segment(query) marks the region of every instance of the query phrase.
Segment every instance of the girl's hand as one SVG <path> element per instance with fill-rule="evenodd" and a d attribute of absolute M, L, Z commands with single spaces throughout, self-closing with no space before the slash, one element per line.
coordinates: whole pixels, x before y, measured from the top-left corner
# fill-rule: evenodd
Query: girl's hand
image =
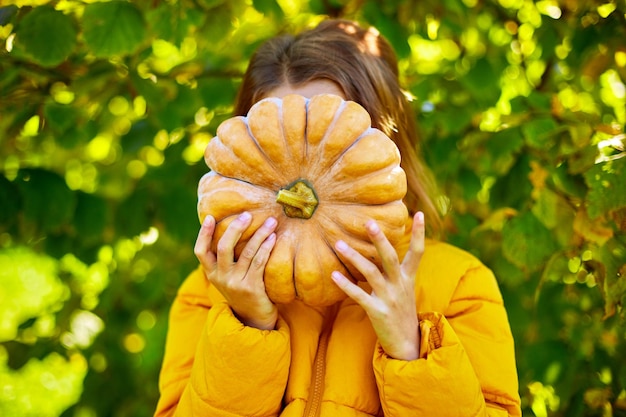
<path fill-rule="evenodd" d="M 275 229 L 277 224 L 276 219 L 269 217 L 265 222 L 252 236 L 241 253 L 239 259 L 235 262 L 235 247 L 244 232 L 251 223 L 252 217 L 249 212 L 244 212 L 230 224 L 217 245 L 217 253 L 213 253 L 210 249 L 216 224 L 213 216 L 207 216 L 202 225 L 193 251 L 203 267 L 206 277 L 223 295 L 231 308 L 244 325 L 267 330 L 275 329 L 278 314 L 277 308 L 266 294 L 263 277 L 266 264 L 276 240 Z"/>
<path fill-rule="evenodd" d="M 420 341 L 419 326 L 416 309 L 415 288 L 415 278 L 424 250 L 424 220 L 423 213 L 419 212 L 414 216 L 410 246 L 401 264 L 396 252 L 373 219 L 366 224 L 368 234 L 381 257 L 383 268 L 383 273 L 371 262 L 342 241 L 338 241 L 335 246 L 338 251 L 362 273 L 372 288 L 372 292 L 369 294 L 335 270 L 332 274 L 332 279 L 344 292 L 365 310 L 371 321 L 379 342 L 386 353 L 393 358 L 404 360 L 413 360 L 418 358 Z"/>

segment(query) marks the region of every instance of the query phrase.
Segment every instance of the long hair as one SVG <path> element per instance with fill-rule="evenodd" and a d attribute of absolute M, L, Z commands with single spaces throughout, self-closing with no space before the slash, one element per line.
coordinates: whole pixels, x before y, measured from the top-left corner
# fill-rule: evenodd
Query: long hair
<path fill-rule="evenodd" d="M 434 200 L 435 184 L 431 174 L 421 159 L 414 113 L 399 83 L 397 59 L 393 48 L 374 28 L 364 29 L 353 21 L 330 19 L 322 22 L 316 27 L 296 35 L 282 35 L 268 40 L 256 50 L 252 57 L 240 87 L 235 107 L 235 115 L 245 115 L 252 105 L 264 97 L 272 90 L 282 85 L 298 86 L 313 80 L 325 79 L 335 82 L 343 91 L 347 99 L 357 102 L 367 110 L 372 119 L 372 126 L 381 130 L 395 142 L 399 149 L 402 159 L 401 165 L 407 175 L 408 188 L 404 201 L 411 215 L 420 210 L 424 212 L 430 234 L 438 234 L 442 228 L 442 220 Z"/>

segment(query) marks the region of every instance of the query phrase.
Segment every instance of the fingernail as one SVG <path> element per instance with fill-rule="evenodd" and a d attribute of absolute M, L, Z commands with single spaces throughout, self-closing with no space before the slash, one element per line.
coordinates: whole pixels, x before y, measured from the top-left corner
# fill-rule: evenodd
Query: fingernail
<path fill-rule="evenodd" d="M 238 218 L 241 221 L 247 221 L 251 219 L 251 214 L 248 212 L 244 212 L 240 214 Z"/>
<path fill-rule="evenodd" d="M 376 233 L 380 231 L 380 229 L 376 222 L 374 221 L 368 221 L 366 225 L 367 228 L 370 233 Z"/>
<path fill-rule="evenodd" d="M 420 211 L 418 212 L 417 213 L 417 220 L 422 223 L 424 222 L 424 213 Z"/>
<path fill-rule="evenodd" d="M 211 222 L 213 218 L 209 215 L 207 215 L 204 219 L 202 223 L 202 226 L 208 226 Z"/>
<path fill-rule="evenodd" d="M 271 217 L 268 217 L 264 223 L 264 226 L 268 227 L 266 228 L 271 228 L 275 226 L 277 222 L 275 218 Z"/>
<path fill-rule="evenodd" d="M 338 241 L 337 241 L 335 245 L 338 250 L 340 251 L 344 251 L 349 248 L 348 247 L 348 246 L 344 241 L 340 240 Z"/>

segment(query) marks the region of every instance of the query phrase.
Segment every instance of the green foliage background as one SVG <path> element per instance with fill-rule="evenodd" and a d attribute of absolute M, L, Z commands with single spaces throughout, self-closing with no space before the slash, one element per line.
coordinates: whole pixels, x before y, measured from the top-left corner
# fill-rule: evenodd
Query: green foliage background
<path fill-rule="evenodd" d="M 376 26 L 394 45 L 399 55 L 402 78 L 414 101 L 427 159 L 440 182 L 448 240 L 479 255 L 498 275 L 515 336 L 524 416 L 626 416 L 626 335 L 623 309 L 626 293 L 626 159 L 624 154 L 626 113 L 626 5 L 623 0 L 405 0 L 176 0 L 153 1 L 5 0 L 0 10 L 0 416 L 150 416 L 154 409 L 169 306 L 181 281 L 195 265 L 192 249 L 198 227 L 195 204 L 197 181 L 206 170 L 201 153 L 222 120 L 229 117 L 236 89 L 251 53 L 260 42 L 280 32 L 301 30 L 327 16 L 351 18 Z"/>

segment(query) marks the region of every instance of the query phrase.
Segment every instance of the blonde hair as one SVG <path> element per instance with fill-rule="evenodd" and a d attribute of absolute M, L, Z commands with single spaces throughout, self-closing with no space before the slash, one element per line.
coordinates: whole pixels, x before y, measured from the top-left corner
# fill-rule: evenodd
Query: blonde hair
<path fill-rule="evenodd" d="M 411 214 L 423 210 L 430 234 L 440 234 L 442 227 L 442 220 L 434 200 L 435 184 L 432 175 L 423 162 L 421 157 L 414 113 L 399 83 L 397 59 L 393 47 L 373 28 L 365 29 L 353 21 L 330 19 L 322 22 L 316 27 L 296 35 L 282 35 L 268 40 L 257 49 L 253 55 L 240 87 L 235 107 L 235 115 L 245 115 L 251 106 L 272 90 L 282 85 L 301 85 L 313 80 L 326 79 L 337 83 L 347 98 L 362 105 L 372 117 L 372 126 L 381 130 L 395 142 L 402 156 L 401 166 L 407 174 L 408 190 L 404 201 Z"/>

